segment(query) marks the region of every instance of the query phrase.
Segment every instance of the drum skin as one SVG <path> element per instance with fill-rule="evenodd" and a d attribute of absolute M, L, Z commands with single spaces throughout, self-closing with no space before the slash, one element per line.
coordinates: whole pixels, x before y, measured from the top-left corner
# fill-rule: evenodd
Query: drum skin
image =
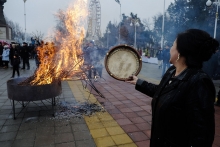
<path fill-rule="evenodd" d="M 112 48 L 107 54 L 105 58 L 105 68 L 109 75 L 118 80 L 125 81 L 129 79 L 129 76 L 134 75 L 138 75 L 139 71 L 140 72 L 142 65 L 142 60 L 138 52 L 133 48 L 127 45 L 120 45 Z"/>

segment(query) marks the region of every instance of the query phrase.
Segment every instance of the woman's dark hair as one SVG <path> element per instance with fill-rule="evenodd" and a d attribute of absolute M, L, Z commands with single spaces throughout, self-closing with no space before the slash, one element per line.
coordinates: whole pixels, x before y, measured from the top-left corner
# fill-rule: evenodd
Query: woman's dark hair
<path fill-rule="evenodd" d="M 203 62 L 209 60 L 214 53 L 215 53 L 219 46 L 219 42 L 215 39 L 210 36 L 207 32 L 197 29 L 189 29 L 184 32 L 177 35 L 177 39 L 176 41 L 177 45 L 177 49 L 180 54 L 180 56 L 182 56 L 186 58 L 186 65 L 190 68 L 202 68 L 202 66 Z"/>

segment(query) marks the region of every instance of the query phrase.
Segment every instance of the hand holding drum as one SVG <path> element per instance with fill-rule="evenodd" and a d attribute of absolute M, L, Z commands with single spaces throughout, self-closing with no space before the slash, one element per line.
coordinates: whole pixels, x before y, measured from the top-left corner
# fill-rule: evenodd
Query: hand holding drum
<path fill-rule="evenodd" d="M 138 78 L 137 76 L 131 75 L 133 76 L 129 76 L 129 78 L 126 82 L 131 84 L 136 85 Z"/>
<path fill-rule="evenodd" d="M 134 83 L 137 77 L 136 76 L 140 72 L 142 65 L 142 60 L 138 52 L 133 48 L 129 46 L 125 45 L 118 45 L 120 46 L 113 47 L 107 54 L 105 58 L 105 66 L 107 71 L 109 75 L 118 80 L 125 81 L 131 81 L 128 83 Z M 133 76 L 134 74 L 135 76 Z"/>

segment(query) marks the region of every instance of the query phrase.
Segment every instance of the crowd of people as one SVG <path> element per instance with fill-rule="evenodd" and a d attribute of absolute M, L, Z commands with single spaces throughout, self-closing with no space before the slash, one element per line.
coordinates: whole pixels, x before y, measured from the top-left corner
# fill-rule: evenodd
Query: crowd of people
<path fill-rule="evenodd" d="M 15 78 L 15 73 L 16 71 L 19 78 L 20 74 L 19 70 L 30 70 L 30 65 L 29 60 L 34 58 L 36 65 L 38 68 L 40 63 L 38 59 L 37 48 L 43 46 L 41 45 L 46 45 L 48 44 L 43 42 L 45 41 L 39 41 L 35 39 L 31 38 L 31 43 L 29 44 L 25 42 L 22 43 L 22 45 L 18 43 L 14 42 L 8 43 L 4 42 L 0 42 L 0 68 L 7 69 L 11 66 L 13 70 L 11 78 Z M 88 42 L 90 43 L 85 44 L 83 48 L 84 56 L 84 63 L 86 66 L 87 64 L 90 69 L 88 72 L 88 78 L 92 78 L 97 77 L 97 76 L 102 77 L 102 70 L 104 66 L 104 58 L 108 50 L 104 48 L 101 48 L 95 45 L 93 41 Z"/>
<path fill-rule="evenodd" d="M 30 66 L 29 59 L 33 59 L 37 60 L 37 56 L 36 49 L 41 43 L 38 40 L 31 38 L 31 42 L 28 46 L 28 43 L 24 42 L 21 44 L 14 42 L 9 43 L 11 44 L 4 42 L 0 42 L 0 68 L 7 69 L 11 66 L 13 70 L 11 79 L 15 77 L 15 72 L 17 72 L 17 75 L 19 78 L 20 74 L 19 69 L 24 70 L 30 70 Z"/>

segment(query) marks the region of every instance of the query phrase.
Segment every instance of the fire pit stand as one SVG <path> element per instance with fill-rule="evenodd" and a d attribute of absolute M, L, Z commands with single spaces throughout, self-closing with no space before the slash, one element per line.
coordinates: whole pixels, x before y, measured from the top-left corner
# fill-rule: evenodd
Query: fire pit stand
<path fill-rule="evenodd" d="M 52 84 L 40 85 L 19 85 L 19 83 L 20 83 L 26 79 L 28 78 L 26 77 L 21 77 L 23 78 L 19 78 L 8 80 L 7 83 L 8 98 L 12 100 L 12 104 L 13 114 L 14 119 L 16 119 L 15 114 L 15 101 L 18 101 L 23 107 L 23 109 L 17 114 L 19 115 L 29 104 L 31 102 L 38 106 L 35 102 L 36 101 L 41 101 L 42 104 L 47 108 L 47 107 L 43 102 L 43 100 L 50 100 L 52 101 L 48 101 L 52 104 L 52 109 L 54 114 L 54 107 L 56 104 L 56 99 L 54 99 L 62 93 L 61 81 L 57 80 L 51 83 Z M 26 101 L 26 105 L 25 103 Z"/>

